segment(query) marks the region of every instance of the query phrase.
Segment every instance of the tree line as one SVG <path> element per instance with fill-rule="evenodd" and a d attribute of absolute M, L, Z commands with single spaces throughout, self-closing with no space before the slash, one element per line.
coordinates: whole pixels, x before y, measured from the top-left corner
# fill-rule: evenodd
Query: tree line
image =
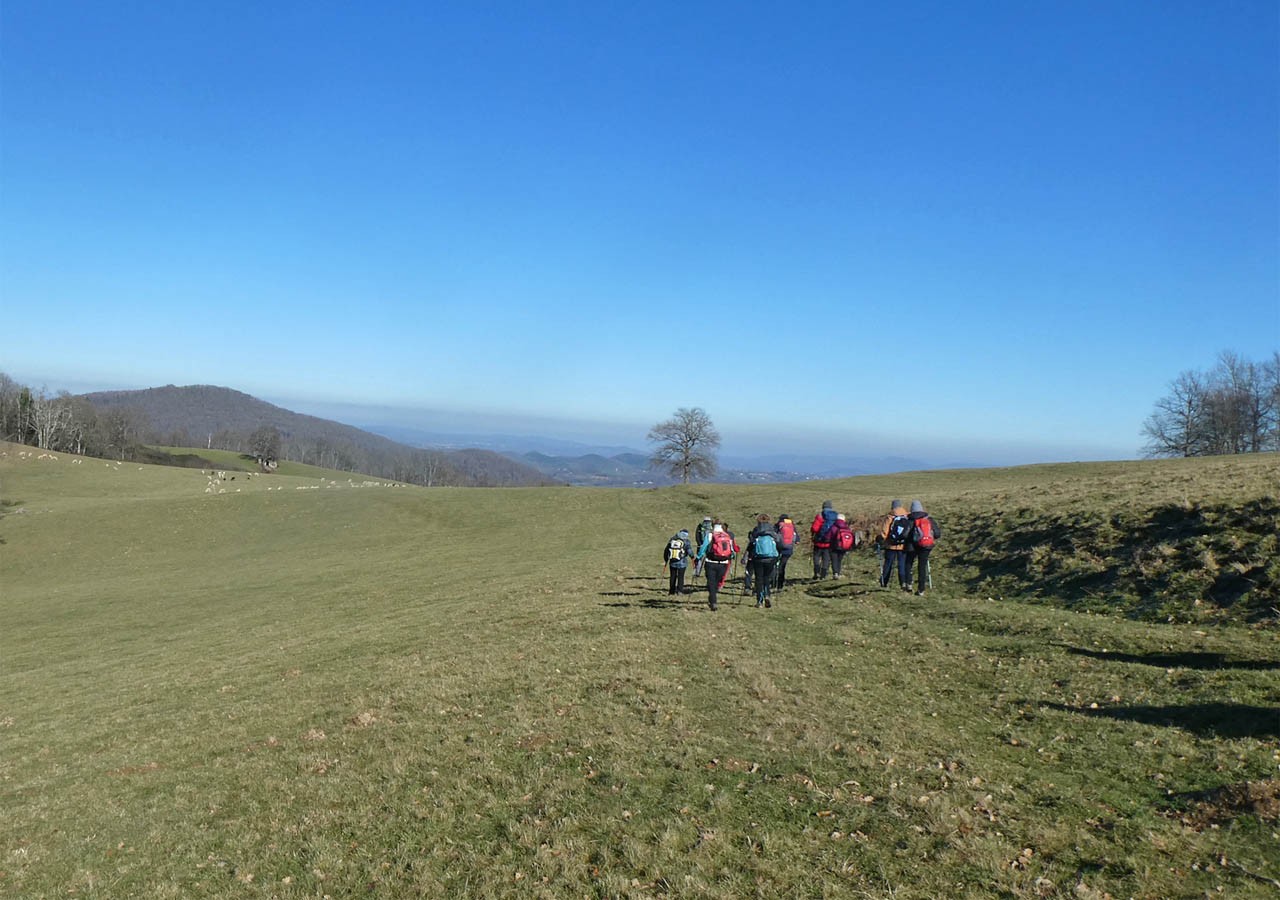
<path fill-rule="evenodd" d="M 163 446 L 231 451 L 253 459 L 290 461 L 425 486 L 498 486 L 537 483 L 528 470 L 494 454 L 483 451 L 453 453 L 400 446 L 387 442 L 387 447 L 363 445 L 355 441 L 315 435 L 290 435 L 269 424 L 246 430 L 223 428 L 195 437 L 184 426 L 165 431 L 153 428 L 146 413 L 136 407 L 116 406 L 99 409 L 87 399 L 62 392 L 51 394 L 19 383 L 0 372 L 0 439 L 52 451 L 109 459 L 155 463 L 173 462 L 171 458 L 150 448 Z"/>
<path fill-rule="evenodd" d="M 20 384 L 4 373 L 0 373 L 0 439 L 48 450 L 111 459 L 128 460 L 137 458 L 140 452 L 143 423 L 133 411 L 122 409 L 99 412 L 87 400 L 62 392 L 55 395 Z"/>
<path fill-rule="evenodd" d="M 1262 363 L 1252 362 L 1233 352 L 1223 351 L 1211 369 L 1204 371 L 1187 370 L 1178 375 L 1170 385 L 1168 394 L 1160 399 L 1143 426 L 1144 454 L 1155 457 L 1186 457 L 1248 453 L 1280 450 L 1280 351 Z"/>

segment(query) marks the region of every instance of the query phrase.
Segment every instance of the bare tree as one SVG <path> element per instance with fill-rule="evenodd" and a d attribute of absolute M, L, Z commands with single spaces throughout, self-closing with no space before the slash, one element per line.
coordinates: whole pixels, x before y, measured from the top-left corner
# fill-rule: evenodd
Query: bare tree
<path fill-rule="evenodd" d="M 1273 353 L 1272 358 L 1262 365 L 1262 391 L 1269 409 L 1270 425 L 1268 439 L 1264 445 L 1264 449 L 1280 450 L 1280 351 Z"/>
<path fill-rule="evenodd" d="M 1157 401 L 1155 410 L 1144 424 L 1142 431 L 1147 440 L 1144 450 L 1147 456 L 1191 456 L 1202 455 L 1208 397 L 1203 377 L 1194 372 L 1185 370 L 1170 384 L 1170 394 Z"/>
<path fill-rule="evenodd" d="M 282 437 L 278 429 L 269 425 L 262 425 L 250 435 L 249 440 L 251 451 L 260 464 L 275 460 L 280 456 Z"/>
<path fill-rule="evenodd" d="M 146 424 L 145 417 L 135 408 L 127 406 L 112 406 L 101 414 L 97 420 L 102 448 L 107 453 L 120 460 L 132 454 L 138 443 L 138 438 Z"/>
<path fill-rule="evenodd" d="M 650 467 L 663 469 L 687 484 L 692 477 L 712 477 L 718 469 L 715 453 L 720 445 L 720 436 L 706 412 L 700 408 L 679 408 L 673 417 L 652 427 L 646 439 L 658 443 L 650 459 Z"/>
<path fill-rule="evenodd" d="M 0 440 L 20 442 L 24 440 L 23 396 L 29 395 L 29 391 L 6 374 L 0 372 Z"/>
<path fill-rule="evenodd" d="M 1259 452 L 1272 448 L 1280 448 L 1280 354 L 1275 354 L 1270 362 L 1259 365 L 1246 360 L 1233 352 L 1225 351 L 1219 355 L 1215 368 L 1206 373 L 1184 371 L 1170 386 L 1170 393 L 1157 402 L 1155 410 L 1143 425 L 1142 434 L 1148 439 L 1143 449 L 1149 456 L 1197 456 Z"/>
<path fill-rule="evenodd" d="M 35 446 L 42 449 L 59 449 L 60 443 L 72 421 L 72 409 L 69 395 L 64 392 L 57 397 L 48 397 L 43 389 L 32 395 L 31 420 Z"/>

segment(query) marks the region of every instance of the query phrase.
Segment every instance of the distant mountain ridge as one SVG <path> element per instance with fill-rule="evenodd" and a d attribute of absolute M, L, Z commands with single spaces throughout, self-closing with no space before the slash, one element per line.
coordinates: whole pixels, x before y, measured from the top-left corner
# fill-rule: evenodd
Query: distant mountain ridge
<path fill-rule="evenodd" d="M 417 447 L 485 447 L 534 467 L 557 480 L 577 485 L 622 486 L 650 486 L 675 483 L 661 472 L 648 468 L 648 455 L 631 447 L 595 445 L 537 435 L 497 434 L 457 434 L 400 425 L 365 424 L 364 429 Z M 741 483 L 789 482 L 943 468 L 970 467 L 972 463 L 938 464 L 907 456 L 854 456 L 829 453 L 768 453 L 760 455 L 721 455 L 716 482 Z"/>
<path fill-rule="evenodd" d="M 249 435 L 263 426 L 276 429 L 282 438 L 281 458 L 326 464 L 333 468 L 424 484 L 507 485 L 516 486 L 554 483 L 539 470 L 489 450 L 477 449 L 438 451 L 412 447 L 350 425 L 291 411 L 229 388 L 209 385 L 167 386 L 141 390 L 93 392 L 79 396 L 100 411 L 123 409 L 134 411 L 141 418 L 152 442 L 247 451 Z"/>

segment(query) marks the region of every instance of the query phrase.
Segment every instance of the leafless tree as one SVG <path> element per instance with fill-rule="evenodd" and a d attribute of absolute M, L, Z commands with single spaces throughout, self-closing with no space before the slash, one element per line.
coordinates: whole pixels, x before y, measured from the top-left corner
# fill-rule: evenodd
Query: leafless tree
<path fill-rule="evenodd" d="M 123 460 L 134 451 L 144 424 L 142 414 L 130 407 L 112 407 L 100 414 L 98 424 L 103 450 L 112 457 Z"/>
<path fill-rule="evenodd" d="M 709 478 L 715 474 L 718 468 L 715 453 L 720 445 L 720 436 L 706 412 L 700 408 L 679 408 L 673 417 L 652 427 L 646 439 L 658 444 L 650 457 L 651 467 L 665 470 L 685 484 L 693 477 Z"/>
<path fill-rule="evenodd" d="M 1273 450 L 1280 450 L 1280 351 L 1273 353 L 1272 358 L 1262 365 L 1262 389 L 1269 405 L 1270 413 L 1270 433 L 1264 449 Z"/>
<path fill-rule="evenodd" d="M 249 441 L 251 451 L 260 463 L 278 459 L 281 450 L 282 436 L 277 428 L 267 425 L 263 425 L 254 431 L 250 436 Z"/>
<path fill-rule="evenodd" d="M 23 412 L 23 397 L 30 394 L 28 390 L 4 373 L 0 373 L 0 440 L 20 442 L 24 441 Z"/>
<path fill-rule="evenodd" d="M 1260 365 L 1246 360 L 1233 352 L 1225 351 L 1219 355 L 1215 368 L 1206 373 L 1184 371 L 1170 384 L 1170 393 L 1157 402 L 1155 410 L 1143 425 L 1142 433 L 1147 440 L 1144 449 L 1149 456 L 1196 456 L 1258 452 L 1278 447 L 1280 427 L 1280 354 L 1275 354 L 1270 362 Z"/>
<path fill-rule="evenodd" d="M 1170 393 L 1157 401 L 1155 410 L 1144 424 L 1142 432 L 1147 441 L 1143 449 L 1148 456 L 1194 456 L 1203 454 L 1201 443 L 1207 412 L 1207 394 L 1202 376 L 1192 371 L 1184 371 L 1170 384 Z"/>
<path fill-rule="evenodd" d="M 49 397 L 43 389 L 31 395 L 31 426 L 33 431 L 35 446 L 42 449 L 58 449 L 61 441 L 72 420 L 72 408 L 69 395 L 64 392 L 58 396 Z"/>

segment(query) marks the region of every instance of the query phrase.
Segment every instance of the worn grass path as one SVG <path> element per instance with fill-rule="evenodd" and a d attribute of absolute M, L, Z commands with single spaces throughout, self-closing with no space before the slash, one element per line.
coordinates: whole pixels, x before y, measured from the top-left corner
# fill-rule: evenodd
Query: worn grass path
<path fill-rule="evenodd" d="M 664 538 L 710 511 L 742 524 L 755 509 L 806 517 L 827 497 L 851 511 L 878 512 L 890 496 L 925 494 L 933 506 L 961 516 L 1035 484 L 1049 496 L 1075 481 L 1120 495 L 1133 469 L 1023 470 L 850 480 L 832 484 L 627 491 L 368 488 L 302 476 L 258 478 L 218 495 L 198 471 L 25 458 L 7 444 L 0 459 L 0 838 L 0 897 L 488 896 L 539 897 L 1269 897 L 1280 874 L 1275 809 L 1225 802 L 1225 788 L 1274 784 L 1280 764 L 1280 644 L 1273 628 L 1157 625 L 969 595 L 940 547 L 936 590 L 924 599 L 875 588 L 871 555 L 854 555 L 846 581 L 798 585 L 767 612 L 731 595 L 715 615 L 695 595 L 669 600 L 659 565 Z M 1206 497 L 1237 493 L 1257 476 L 1227 468 L 1197 478 Z"/>

